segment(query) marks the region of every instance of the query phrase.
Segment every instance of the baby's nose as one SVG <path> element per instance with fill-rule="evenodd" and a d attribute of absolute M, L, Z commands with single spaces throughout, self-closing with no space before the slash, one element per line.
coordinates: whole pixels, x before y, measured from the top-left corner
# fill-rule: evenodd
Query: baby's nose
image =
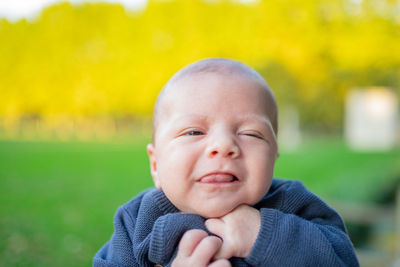
<path fill-rule="evenodd" d="M 210 157 L 216 157 L 216 156 L 232 158 L 237 158 L 240 154 L 240 150 L 236 143 L 232 140 L 226 139 L 222 139 L 224 140 L 216 140 L 208 147 L 207 151 L 207 155 Z"/>

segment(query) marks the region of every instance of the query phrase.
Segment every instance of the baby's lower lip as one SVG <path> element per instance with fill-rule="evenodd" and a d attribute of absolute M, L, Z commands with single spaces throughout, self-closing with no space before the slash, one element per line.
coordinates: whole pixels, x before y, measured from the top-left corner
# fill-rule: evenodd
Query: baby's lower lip
<path fill-rule="evenodd" d="M 210 174 L 203 177 L 199 180 L 199 182 L 204 183 L 210 183 L 214 184 L 223 183 L 231 183 L 237 181 L 237 179 L 234 175 L 228 174 L 221 174 L 217 173 L 219 174 Z"/>

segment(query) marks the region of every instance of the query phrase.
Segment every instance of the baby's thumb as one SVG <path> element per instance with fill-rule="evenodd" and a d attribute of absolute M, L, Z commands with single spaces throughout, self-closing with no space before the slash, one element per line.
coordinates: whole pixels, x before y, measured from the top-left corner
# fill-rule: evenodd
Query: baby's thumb
<path fill-rule="evenodd" d="M 209 231 L 214 234 L 218 236 L 223 239 L 224 233 L 224 229 L 225 229 L 224 225 L 225 223 L 220 219 L 209 219 L 205 221 L 205 225 L 208 230 Z"/>
<path fill-rule="evenodd" d="M 212 233 L 216 235 L 222 239 L 222 246 L 214 256 L 214 260 L 223 259 L 229 259 L 233 255 L 229 245 L 229 240 L 226 240 L 227 236 L 225 236 L 226 229 L 225 224 L 225 222 L 220 219 L 207 219 L 205 223 L 206 228 Z"/>

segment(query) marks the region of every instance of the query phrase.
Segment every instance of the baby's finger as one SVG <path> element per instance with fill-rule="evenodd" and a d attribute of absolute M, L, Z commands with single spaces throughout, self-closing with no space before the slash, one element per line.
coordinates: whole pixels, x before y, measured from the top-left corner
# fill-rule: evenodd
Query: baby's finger
<path fill-rule="evenodd" d="M 198 229 L 193 229 L 186 232 L 185 233 L 181 239 L 181 240 L 179 244 L 178 254 L 182 256 L 187 257 L 191 256 L 193 252 L 197 246 L 204 238 L 208 236 L 208 235 L 205 231 Z"/>
<path fill-rule="evenodd" d="M 224 235 L 225 227 L 225 223 L 220 219 L 209 219 L 205 221 L 205 225 L 208 230 L 212 233 L 220 237 L 223 237 Z"/>
<path fill-rule="evenodd" d="M 213 260 L 228 259 L 232 257 L 233 255 L 232 251 L 231 250 L 228 245 L 224 244 L 217 252 L 213 257 Z"/>
<path fill-rule="evenodd" d="M 194 262 L 197 262 L 199 266 L 208 266 L 209 263 L 213 257 L 216 252 L 218 251 L 222 244 L 222 240 L 220 238 L 213 236 L 209 236 L 202 239 L 195 249 L 192 255 Z"/>
<path fill-rule="evenodd" d="M 226 259 L 222 259 L 215 261 L 211 263 L 211 264 L 207 266 L 209 267 L 230 267 L 232 266 L 230 262 Z"/>

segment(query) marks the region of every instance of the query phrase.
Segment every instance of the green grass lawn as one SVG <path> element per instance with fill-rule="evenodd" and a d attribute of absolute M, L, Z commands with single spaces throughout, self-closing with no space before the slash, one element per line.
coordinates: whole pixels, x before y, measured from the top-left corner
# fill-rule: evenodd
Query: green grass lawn
<path fill-rule="evenodd" d="M 394 185 L 400 183 L 400 149 L 395 149 L 389 152 L 357 152 L 353 151 L 346 146 L 343 141 L 333 139 L 323 140 L 312 141 L 305 144 L 297 151 L 292 153 L 287 153 L 283 152 L 277 162 L 274 176 L 302 180 L 309 189 L 325 199 L 354 202 L 373 203 L 390 196 L 382 196 L 392 189 Z"/>
<path fill-rule="evenodd" d="M 34 142 L 0 141 L 0 266 L 89 266 L 93 255 L 110 236 L 113 230 L 112 219 L 116 208 L 127 201 L 145 188 L 152 186 L 145 146 L 145 142 L 88 143 L 80 142 Z M 282 152 L 276 166 L 276 176 L 302 180 L 313 191 L 325 198 L 367 202 L 373 201 L 400 176 L 400 151 L 396 150 L 388 153 L 355 153 L 346 148 L 342 142 L 329 140 L 315 142 L 305 145 L 295 153 Z"/>

